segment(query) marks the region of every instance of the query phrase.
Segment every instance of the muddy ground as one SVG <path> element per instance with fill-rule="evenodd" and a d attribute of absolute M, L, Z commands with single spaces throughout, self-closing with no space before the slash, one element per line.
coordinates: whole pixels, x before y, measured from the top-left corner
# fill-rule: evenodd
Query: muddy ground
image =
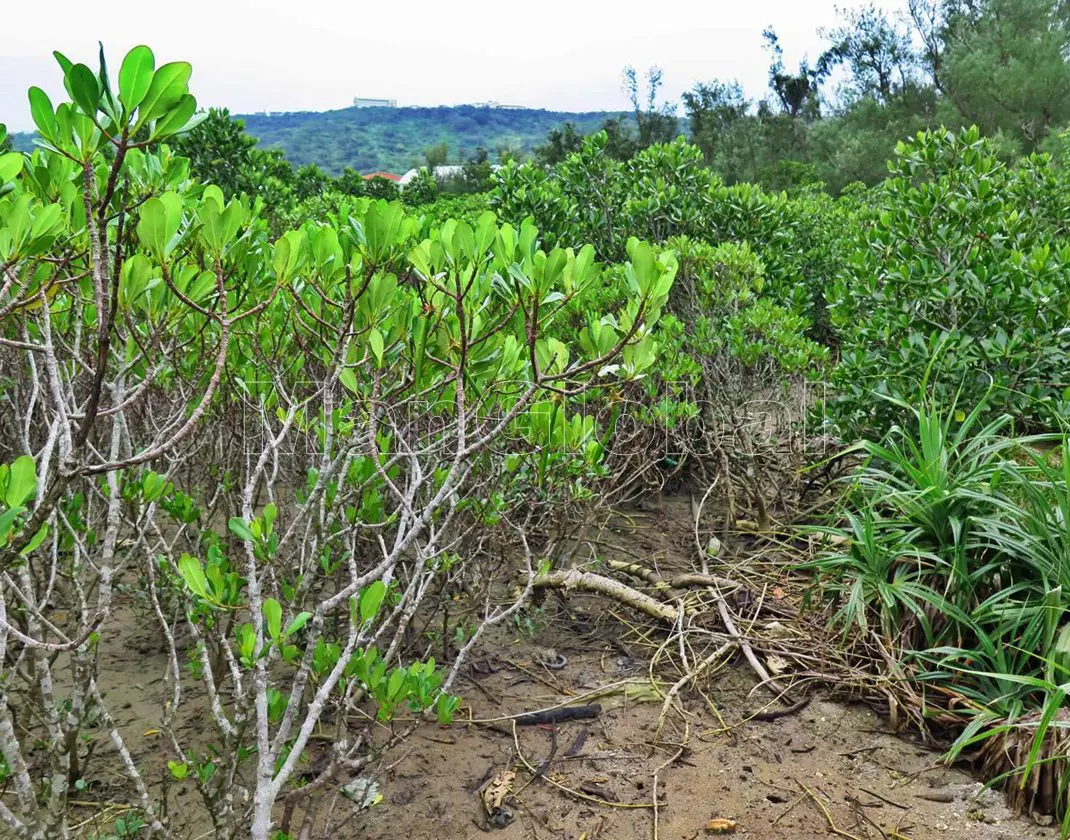
<path fill-rule="evenodd" d="M 761 706 L 747 695 L 753 683 L 742 668 L 707 692 L 731 728 L 726 733 L 714 715 L 690 702 L 692 735 L 686 753 L 659 773 L 658 839 L 681 840 L 707 836 L 706 823 L 719 817 L 734 822 L 737 836 L 766 840 L 828 836 L 830 817 L 836 828 L 860 838 L 983 840 L 1056 837 L 1058 832 L 1011 816 L 998 793 L 987 791 L 964 770 L 943 768 L 938 753 L 888 732 L 885 723 L 868 708 L 816 699 L 798 714 L 772 721 L 740 722 L 741 713 Z M 505 721 L 490 725 L 422 726 L 364 775 L 378 782 L 382 802 L 363 811 L 343 801 L 354 813 L 340 836 L 381 840 L 404 838 L 556 838 L 560 840 L 646 840 L 653 837 L 653 772 L 676 752 L 664 743 L 652 753 L 650 746 L 661 704 L 625 701 L 613 709 L 611 700 L 602 699 L 603 713 L 594 721 L 568 721 L 555 727 L 515 727 Z M 534 641 L 521 636 L 477 664 L 490 672 L 476 679 L 496 703 L 471 685 L 461 687 L 476 719 L 490 719 L 556 704 L 567 698 L 513 666 L 503 657 L 578 694 L 621 679 L 621 674 L 601 670 L 619 655 L 608 649 L 605 656 L 558 646 L 570 662 L 561 672 L 544 671 Z M 516 794 L 505 803 L 513 818 L 501 829 L 490 825 L 480 790 L 502 770 L 517 769 Z M 123 729 L 135 743 L 152 720 L 131 718 L 127 709 Z M 556 737 L 557 753 L 541 780 L 532 782 L 524 762 L 540 770 Z M 574 755 L 565 755 L 585 731 L 587 735 Z M 578 798 L 576 793 L 604 801 L 604 805 Z M 827 818 L 804 787 L 829 811 Z"/>
<path fill-rule="evenodd" d="M 349 817 L 331 838 L 486 838 L 490 840 L 692 840 L 721 827 L 731 836 L 759 839 L 817 837 L 972 840 L 1058 837 L 1056 829 L 1011 816 L 998 793 L 985 790 L 962 768 L 944 768 L 938 752 L 890 732 L 882 718 L 864 705 L 830 702 L 817 690 L 806 707 L 769 721 L 753 718 L 778 707 L 741 659 L 683 696 L 685 716 L 669 714 L 657 739 L 662 702 L 648 689 L 652 675 L 670 683 L 677 675 L 651 672 L 648 654 L 657 641 L 620 607 L 586 594 L 549 598 L 518 621 L 488 633 L 469 662 L 459 687 L 466 704 L 451 728 L 401 721 L 378 730 L 381 744 L 410 725 L 414 731 L 361 774 L 377 786 L 381 800 L 363 809 L 337 794 L 352 779 L 340 778 L 325 794 L 335 799 L 335 816 Z M 128 636 L 102 649 L 102 679 L 124 736 L 138 760 L 162 768 L 167 757 L 155 729 L 163 700 L 165 660 L 154 641 L 155 628 L 148 621 L 128 627 Z M 631 528 L 615 526 L 590 542 L 661 569 L 685 561 L 691 529 L 686 501 L 666 499 L 630 516 Z M 601 705 L 595 718 L 550 725 L 515 726 L 513 715 L 579 701 Z M 199 833 L 195 792 L 172 795 L 172 806 L 185 814 L 191 840 Z M 492 815 L 486 805 L 501 780 L 509 780 L 511 792 Z M 106 820 L 86 820 L 82 836 L 92 836 Z M 729 560 L 736 575 L 744 571 L 745 550 Z M 592 697 L 599 689 L 624 683 L 632 687 Z M 106 779 L 95 794 L 107 798 Z"/>
<path fill-rule="evenodd" d="M 707 691 L 730 727 L 728 732 L 711 712 L 694 710 L 689 748 L 659 773 L 657 830 L 654 834 L 653 773 L 678 751 L 672 744 L 649 748 L 661 704 L 631 703 L 605 710 L 597 720 L 565 722 L 554 732 L 538 727 L 513 727 L 421 728 L 386 762 L 391 768 L 379 776 L 384 801 L 355 821 L 353 836 L 380 839 L 410 837 L 590 840 L 681 840 L 709 836 L 705 827 L 715 819 L 732 821 L 735 835 L 763 840 L 823 837 L 833 827 L 857 838 L 940 838 L 969 840 L 1056 837 L 1057 831 L 1012 818 L 998 793 L 986 791 L 964 771 L 941 767 L 937 753 L 891 734 L 871 710 L 816 699 L 798 714 L 772 721 L 740 723 L 740 713 L 756 705 L 748 695 L 751 680 L 739 672 Z M 482 679 L 485 689 L 501 697 L 501 705 L 471 693 L 474 716 L 489 718 L 547 705 L 561 698 L 507 665 Z M 490 826 L 479 792 L 480 785 L 506 769 L 517 769 L 516 794 L 507 806 L 514 819 L 502 829 Z M 564 687 L 577 693 L 614 680 L 615 674 L 602 672 L 601 657 L 560 647 L 571 663 L 555 676 Z M 541 770 L 556 736 L 557 750 L 542 779 L 532 782 L 526 764 Z M 588 734 L 575 756 L 564 755 L 585 730 Z M 577 793 L 601 799 L 606 805 L 577 798 Z M 512 654 L 522 659 L 525 651 L 519 644 Z"/>

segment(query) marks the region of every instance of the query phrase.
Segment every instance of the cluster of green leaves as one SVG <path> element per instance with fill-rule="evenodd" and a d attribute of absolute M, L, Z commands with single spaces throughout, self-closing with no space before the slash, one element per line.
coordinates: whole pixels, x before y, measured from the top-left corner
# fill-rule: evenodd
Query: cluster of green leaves
<path fill-rule="evenodd" d="M 0 464 L 0 548 L 7 544 L 10 536 L 19 526 L 20 520 L 27 511 L 37 490 L 36 466 L 32 457 L 24 455 L 17 458 L 10 464 Z M 43 527 L 40 533 L 40 539 L 35 539 L 25 551 L 33 550 L 47 535 L 47 528 Z"/>
<path fill-rule="evenodd" d="M 148 47 L 140 46 L 128 52 L 118 74 L 118 92 L 113 90 L 102 50 L 99 69 L 95 72 L 84 64 L 75 64 L 58 52 L 54 54 L 64 73 L 64 85 L 73 102 L 54 107 L 46 93 L 36 86 L 29 89 L 30 109 L 40 138 L 44 146 L 72 160 L 89 160 L 108 143 L 133 137 L 138 147 L 193 129 L 204 117 L 196 114 L 196 99 L 187 91 L 192 69 L 187 62 L 174 62 L 155 68 L 155 56 Z"/>
<path fill-rule="evenodd" d="M 379 719 L 390 720 L 399 706 L 406 704 L 413 713 L 434 707 L 442 724 L 449 724 L 460 699 L 437 691 L 444 677 L 433 658 L 391 668 L 374 647 L 356 652 L 345 667 L 339 689 L 345 693 L 348 681 L 357 680 L 365 693 L 375 702 Z M 243 590 L 248 582 L 231 569 L 226 557 L 216 542 L 209 550 L 208 564 L 189 554 L 183 554 L 178 563 L 178 573 L 188 593 L 194 600 L 193 610 L 199 614 L 199 620 L 210 626 L 222 615 L 245 608 Z M 252 669 L 257 661 L 269 657 L 275 649 L 287 665 L 295 669 L 301 662 L 301 632 L 314 616 L 309 610 L 297 613 L 284 625 L 284 606 L 270 596 L 261 604 L 263 640 L 258 639 L 256 625 L 248 621 L 236 627 L 238 661 L 244 669 Z M 277 562 L 276 507 L 269 504 L 260 516 L 247 523 L 236 517 L 229 520 L 228 529 L 243 542 L 251 544 L 265 562 Z M 357 625 L 369 625 L 378 618 L 387 595 L 387 586 L 381 581 L 374 581 L 350 601 L 351 621 Z M 317 634 L 311 657 L 311 674 L 315 683 L 325 679 L 338 662 L 343 646 Z M 269 716 L 273 724 L 279 722 L 289 699 L 276 689 L 272 689 L 269 698 Z M 284 587 L 293 598 L 294 587 Z"/>
<path fill-rule="evenodd" d="M 316 163 L 294 166 L 279 149 L 260 147 L 256 138 L 246 132 L 243 119 L 231 117 L 227 109 L 211 109 L 191 131 L 171 141 L 172 151 L 189 159 L 192 177 L 203 183 L 218 186 L 227 198 L 244 194 L 261 199 L 272 230 L 278 232 L 301 224 L 305 219 L 320 217 L 333 212 L 351 198 L 364 197 L 392 201 L 400 198 L 409 207 L 421 207 L 436 202 L 440 195 L 461 194 L 483 191 L 489 186 L 490 166 L 484 154 L 482 163 L 472 163 L 473 171 L 465 170 L 465 177 L 445 183 L 436 178 L 428 167 L 421 168 L 413 179 L 403 187 L 379 174 L 369 178 L 350 166 L 344 166 L 337 177 L 331 176 Z"/>
<path fill-rule="evenodd" d="M 608 155 L 606 134 L 583 139 L 580 149 L 551 169 L 534 164 L 510 165 L 499 171 L 491 203 L 509 219 L 533 218 L 554 242 L 591 241 L 603 258 L 612 259 L 636 236 L 666 244 L 681 260 L 674 294 L 658 326 L 659 358 L 641 382 L 608 399 L 625 401 L 623 416 L 614 408 L 602 413 L 610 419 L 602 446 L 619 451 L 612 436 L 620 419 L 640 424 L 620 436 L 646 440 L 646 455 L 673 470 L 691 454 L 710 451 L 709 434 L 718 435 L 736 426 L 724 416 L 759 395 L 784 397 L 792 380 L 820 375 L 829 352 L 814 339 L 825 334 L 823 288 L 838 269 L 844 223 L 851 217 L 853 205 L 819 194 L 770 194 L 750 185 L 727 186 L 703 164 L 701 151 L 681 140 L 665 145 L 652 145 L 625 162 Z M 601 306 L 614 306 L 622 287 L 610 284 L 601 293 Z M 581 340 L 599 341 L 597 330 L 581 333 Z"/>
<path fill-rule="evenodd" d="M 454 219 L 472 224 L 485 212 L 490 209 L 489 198 L 487 194 L 452 195 L 441 194 L 434 201 L 420 206 L 416 211 L 424 221 L 425 225 L 438 225 L 450 219 Z"/>
<path fill-rule="evenodd" d="M 498 172 L 491 203 L 506 219 L 534 218 L 548 241 L 566 244 L 592 242 L 603 260 L 619 258 L 629 237 L 635 236 L 662 243 L 677 235 L 712 243 L 747 242 L 764 263 L 768 296 L 814 322 L 823 322 L 823 291 L 838 269 L 844 226 L 850 222 L 851 205 L 814 192 L 793 197 L 766 192 L 752 185 L 728 186 L 703 163 L 702 151 L 680 139 L 670 144 L 650 146 L 627 161 L 618 161 L 606 154 L 607 137 L 603 132 L 584 139 L 580 149 L 551 170 L 532 163 L 506 166 Z"/>
<path fill-rule="evenodd" d="M 843 271 L 827 291 L 831 324 L 841 355 L 830 381 L 838 394 L 827 406 L 829 417 L 845 436 L 879 434 L 904 416 L 897 402 L 874 399 L 874 393 L 906 400 L 922 390 L 947 405 L 957 393 L 965 402 L 977 403 L 993 386 L 998 393 L 987 402 L 993 411 L 1009 411 L 1027 427 L 1045 426 L 1053 413 L 1065 413 L 1070 390 L 1064 374 L 1070 364 L 1070 250 L 1064 239 L 1069 207 L 1065 173 L 1044 156 L 1033 156 L 1012 169 L 1003 165 L 976 129 L 927 132 L 899 145 L 892 177 L 875 191 L 860 217 Z"/>
<path fill-rule="evenodd" d="M 789 376 L 811 372 L 828 358 L 828 350 L 806 335 L 810 324 L 803 316 L 766 295 L 767 268 L 747 243 L 728 242 L 715 246 L 681 237 L 670 240 L 670 244 L 680 256 L 682 266 L 681 281 L 688 285 L 694 297 L 685 311 L 689 328 L 687 342 L 679 350 L 698 356 L 721 356 L 734 358 L 743 368 L 752 368 L 767 360 L 775 364 L 784 375 Z"/>

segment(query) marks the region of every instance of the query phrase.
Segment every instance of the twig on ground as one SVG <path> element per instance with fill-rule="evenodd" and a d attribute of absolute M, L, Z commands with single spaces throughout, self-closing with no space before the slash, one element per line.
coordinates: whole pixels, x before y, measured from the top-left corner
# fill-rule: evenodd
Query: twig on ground
<path fill-rule="evenodd" d="M 871 790 L 860 786 L 859 790 L 872 796 L 891 806 L 904 810 L 909 810 L 910 806 L 899 803 Z"/>
<path fill-rule="evenodd" d="M 811 702 L 812 697 L 806 697 L 784 708 L 755 712 L 750 719 L 766 722 L 775 720 L 792 715 L 806 708 Z"/>
<path fill-rule="evenodd" d="M 806 795 L 817 805 L 824 817 L 827 823 L 828 831 L 847 840 L 862 840 L 856 836 L 837 827 L 830 812 L 813 791 L 796 778 L 795 781 Z"/>
<path fill-rule="evenodd" d="M 548 777 L 544 777 L 546 781 L 568 795 L 574 798 L 607 807 L 622 809 L 648 809 L 654 807 L 650 804 L 644 803 L 629 804 L 625 803 L 614 803 L 588 795 L 568 787 Z M 513 730 L 514 743 L 518 758 L 528 771 L 534 775 L 538 771 L 528 761 L 521 751 L 517 730 L 514 721 Z"/>
<path fill-rule="evenodd" d="M 701 662 L 692 670 L 679 679 L 669 690 L 666 694 L 659 717 L 653 740 L 657 742 L 663 728 L 666 716 L 671 705 L 675 702 L 680 691 L 689 683 L 696 679 L 707 671 L 731 649 L 735 646 L 735 642 L 726 642 Z"/>

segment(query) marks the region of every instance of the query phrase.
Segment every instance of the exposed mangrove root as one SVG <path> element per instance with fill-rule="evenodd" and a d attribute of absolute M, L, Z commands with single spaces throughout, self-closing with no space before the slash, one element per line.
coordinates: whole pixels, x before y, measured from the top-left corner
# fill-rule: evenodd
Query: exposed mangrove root
<path fill-rule="evenodd" d="M 680 692 L 688 685 L 695 681 L 723 659 L 736 644 L 734 640 L 725 643 L 672 685 L 665 695 L 654 737 L 656 743 L 663 728 L 668 711 L 676 701 Z"/>
<path fill-rule="evenodd" d="M 537 577 L 534 583 L 535 588 L 560 588 L 566 590 L 576 589 L 601 594 L 660 620 L 671 624 L 676 621 L 677 610 L 647 595 L 608 577 L 574 569 L 551 572 Z"/>

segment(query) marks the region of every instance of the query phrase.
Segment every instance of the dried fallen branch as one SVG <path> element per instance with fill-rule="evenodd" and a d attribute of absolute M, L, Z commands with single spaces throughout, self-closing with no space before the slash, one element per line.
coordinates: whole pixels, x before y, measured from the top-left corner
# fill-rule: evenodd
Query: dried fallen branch
<path fill-rule="evenodd" d="M 667 579 L 655 571 L 640 563 L 608 559 L 606 563 L 607 568 L 637 577 L 650 583 L 657 591 L 670 597 L 674 600 L 684 596 L 683 589 L 706 587 L 715 587 L 720 590 L 735 592 L 743 588 L 743 585 L 723 577 L 702 573 L 683 573 Z"/>
<path fill-rule="evenodd" d="M 673 601 L 683 597 L 683 593 L 679 591 L 668 581 L 655 571 L 640 563 L 633 563 L 610 559 L 606 561 L 606 566 L 613 571 L 619 571 L 643 579 L 652 585 L 657 592 L 669 596 Z"/>
<path fill-rule="evenodd" d="M 537 577 L 534 583 L 535 588 L 559 588 L 567 591 L 573 589 L 592 592 L 603 595 L 633 608 L 650 616 L 671 624 L 676 620 L 677 612 L 674 608 L 662 603 L 643 593 L 608 577 L 588 572 L 583 572 L 573 568 L 551 572 Z"/>
<path fill-rule="evenodd" d="M 737 628 L 729 610 L 727 602 L 720 589 L 738 589 L 739 585 L 720 577 L 704 574 L 688 574 L 669 581 L 653 570 L 641 564 L 609 560 L 606 565 L 611 569 L 633 575 L 649 582 L 659 591 L 672 596 L 675 600 L 683 597 L 683 593 L 679 591 L 678 586 L 704 586 L 715 601 L 719 615 L 728 633 L 734 639 L 761 683 L 781 699 L 788 693 L 768 672 Z M 676 621 L 676 614 L 665 613 L 667 621 Z M 614 581 L 610 581 L 617 586 L 628 589 Z"/>

